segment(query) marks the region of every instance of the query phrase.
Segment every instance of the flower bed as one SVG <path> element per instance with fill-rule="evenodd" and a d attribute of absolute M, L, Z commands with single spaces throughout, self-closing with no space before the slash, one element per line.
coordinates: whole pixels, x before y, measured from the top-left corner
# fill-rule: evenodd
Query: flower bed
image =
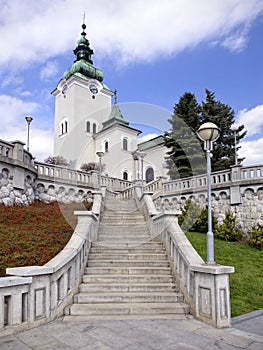
<path fill-rule="evenodd" d="M 36 202 L 28 206 L 8 206 L 0 205 L 0 276 L 6 276 L 5 269 L 8 267 L 15 267 L 33 265 L 43 265 L 56 255 L 66 244 L 70 238 L 76 225 L 76 219 L 73 213 L 76 210 L 83 210 L 83 203 L 59 204 L 56 202 L 48 204 Z"/>

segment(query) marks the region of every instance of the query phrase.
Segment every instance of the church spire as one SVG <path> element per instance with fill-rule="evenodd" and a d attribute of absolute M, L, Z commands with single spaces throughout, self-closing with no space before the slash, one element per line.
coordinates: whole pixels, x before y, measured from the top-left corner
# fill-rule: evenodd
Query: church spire
<path fill-rule="evenodd" d="M 103 74 L 101 70 L 93 66 L 93 62 L 91 58 L 94 52 L 90 47 L 89 41 L 86 37 L 86 32 L 85 15 L 83 15 L 83 20 L 81 36 L 77 43 L 77 47 L 73 51 L 76 57 L 73 65 L 65 72 L 63 76 L 66 80 L 73 75 L 77 74 L 81 75 L 85 78 L 92 79 L 96 79 L 101 82 L 103 81 Z"/>
<path fill-rule="evenodd" d="M 78 41 L 78 44 L 74 51 L 73 51 L 76 57 L 75 63 L 76 62 L 82 59 L 83 59 L 92 65 L 93 63 L 91 56 L 94 52 L 93 51 L 90 47 L 90 45 L 89 41 L 86 37 L 86 33 L 85 31 L 86 27 L 85 20 L 85 14 L 84 12 L 83 19 L 82 30 L 81 37 Z"/>

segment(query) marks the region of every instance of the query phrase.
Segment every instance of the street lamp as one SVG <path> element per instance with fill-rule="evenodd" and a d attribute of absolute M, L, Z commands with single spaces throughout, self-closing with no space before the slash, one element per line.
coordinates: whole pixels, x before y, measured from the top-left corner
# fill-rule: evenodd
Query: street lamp
<path fill-rule="evenodd" d="M 211 263 L 211 264 L 215 263 L 214 258 L 214 237 L 212 229 L 212 218 L 211 195 L 211 155 L 212 157 L 211 151 L 213 148 L 213 143 L 219 136 L 219 129 L 214 123 L 208 122 L 201 125 L 197 131 L 198 136 L 204 143 L 204 148 L 206 152 L 207 164 L 207 186 L 208 208 L 208 221 L 207 244 L 207 263 Z"/>
<path fill-rule="evenodd" d="M 29 137 L 30 123 L 32 122 L 33 118 L 30 116 L 26 116 L 25 119 L 27 122 L 27 151 L 29 151 Z"/>
<path fill-rule="evenodd" d="M 238 163 L 237 154 L 237 145 L 236 134 L 239 128 L 240 127 L 236 124 L 233 124 L 231 128 L 231 129 L 234 133 L 234 140 L 235 156 L 235 165 L 239 164 Z"/>
<path fill-rule="evenodd" d="M 101 177 L 102 167 L 101 158 L 104 154 L 104 152 L 100 151 L 96 152 L 96 153 L 99 158 L 99 190 L 101 190 Z"/>
<path fill-rule="evenodd" d="M 145 155 L 146 157 L 146 152 L 141 151 L 137 153 L 139 156 L 141 160 L 141 191 L 143 195 L 144 190 L 143 175 L 143 162 Z"/>

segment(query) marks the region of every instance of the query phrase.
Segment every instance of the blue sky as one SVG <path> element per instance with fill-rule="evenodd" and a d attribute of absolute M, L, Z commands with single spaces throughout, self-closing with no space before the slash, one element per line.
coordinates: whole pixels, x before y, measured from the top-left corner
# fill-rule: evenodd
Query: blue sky
<path fill-rule="evenodd" d="M 262 65 L 263 47 L 262 43 L 263 29 L 263 0 L 139 0 L 129 1 L 113 0 L 109 3 L 105 0 L 92 1 L 88 0 L 38 0 L 0 0 L 0 48 L 0 107 L 1 125 L 0 138 L 10 141 L 17 139 L 26 142 L 26 128 L 25 115 L 32 115 L 30 150 L 40 162 L 53 152 L 52 142 L 54 111 L 54 99 L 50 93 L 56 86 L 66 69 L 70 67 L 74 60 L 73 50 L 81 33 L 82 13 L 86 12 L 87 36 L 95 53 L 93 57 L 94 65 L 104 72 L 104 82 L 113 90 L 117 89 L 119 103 L 124 115 L 130 122 L 153 136 L 170 128 L 167 120 L 172 112 L 174 105 L 187 90 L 194 93 L 199 102 L 205 99 L 205 88 L 214 91 L 218 100 L 231 106 L 235 111 L 237 124 L 245 124 L 248 133 L 241 145 L 240 156 L 246 156 L 245 164 L 263 164 L 263 72 Z"/>

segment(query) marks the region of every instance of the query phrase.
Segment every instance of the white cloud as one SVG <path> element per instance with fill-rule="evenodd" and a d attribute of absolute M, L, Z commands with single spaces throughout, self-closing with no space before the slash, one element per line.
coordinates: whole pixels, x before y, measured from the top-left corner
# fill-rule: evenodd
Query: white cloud
<path fill-rule="evenodd" d="M 10 136 L 9 133 L 10 128 L 18 128 L 18 125 L 21 125 L 21 121 L 24 120 L 26 115 L 33 114 L 37 112 L 39 108 L 38 104 L 34 102 L 26 102 L 18 98 L 6 95 L 0 95 L 0 104 L 1 126 L 1 137 L 6 138 Z"/>
<path fill-rule="evenodd" d="M 244 109 L 238 112 L 237 120 L 237 124 L 241 125 L 244 124 L 248 132 L 247 135 L 250 136 L 260 133 L 263 126 L 263 117 L 262 119 L 263 111 L 263 105 L 259 105 L 249 110 L 248 109 Z"/>
<path fill-rule="evenodd" d="M 54 1 L 42 0 L 38 1 L 32 0 L 23 1 L 19 0 L 6 1 L 1 2 L 0 24 L 1 36 L 0 41 L 1 49 L 0 64 L 7 64 L 12 67 L 21 69 L 23 65 L 27 67 L 35 62 L 40 62 L 72 49 L 79 35 L 80 28 L 72 29 L 72 23 L 80 23 L 82 13 L 86 10 L 87 33 L 93 47 L 95 45 L 97 57 L 109 56 L 118 62 L 126 63 L 134 61 L 144 61 L 157 59 L 160 55 L 175 54 L 187 48 L 191 48 L 202 42 L 216 42 L 232 50 L 240 50 L 245 47 L 248 25 L 263 11 L 263 2 L 259 0 L 244 1 L 240 0 L 183 0 L 151 0 L 150 5 L 148 1 L 138 0 L 129 1 L 117 0 L 112 0 L 109 4 L 108 0 L 58 0 Z"/>
<path fill-rule="evenodd" d="M 58 63 L 55 61 L 47 61 L 44 67 L 41 68 L 40 75 L 40 79 L 45 81 L 49 80 L 49 79 L 57 74 L 58 70 Z"/>
<path fill-rule="evenodd" d="M 25 120 L 25 116 L 32 115 L 34 119 L 33 120 L 30 127 L 30 150 L 36 158 L 38 160 L 42 160 L 53 152 L 53 131 L 43 129 L 35 116 L 38 112 L 40 106 L 34 102 L 26 102 L 20 99 L 6 95 L 0 95 L 0 105 L 1 127 L 1 139 L 8 141 L 20 140 L 25 143 L 27 142 L 27 124 Z"/>
<path fill-rule="evenodd" d="M 241 157 L 245 157 L 245 159 L 243 163 L 244 165 L 248 165 L 263 164 L 263 155 L 261 151 L 259 151 L 263 149 L 263 138 L 260 138 L 260 139 L 252 141 L 246 141 L 242 142 L 239 144 L 241 147 L 238 152 L 238 156 Z"/>

